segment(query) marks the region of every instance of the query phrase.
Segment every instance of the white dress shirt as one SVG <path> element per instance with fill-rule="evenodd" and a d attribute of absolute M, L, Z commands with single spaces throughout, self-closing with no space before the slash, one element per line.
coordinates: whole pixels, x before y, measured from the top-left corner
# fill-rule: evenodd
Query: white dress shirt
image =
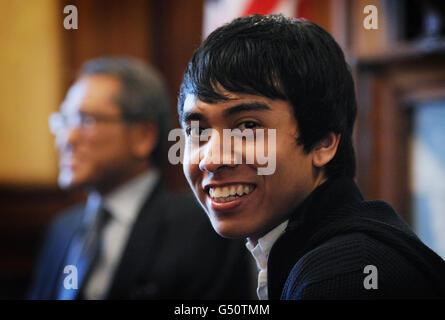
<path fill-rule="evenodd" d="M 118 188 L 102 199 L 103 206 L 111 213 L 111 219 L 104 228 L 103 233 L 103 249 L 97 263 L 92 271 L 85 288 L 84 294 L 86 299 L 101 299 L 105 298 L 111 284 L 113 277 L 129 238 L 130 232 L 141 208 L 147 198 L 152 191 L 159 177 L 159 171 L 152 169 L 140 175 Z M 95 201 L 98 194 L 91 194 L 88 199 L 88 203 L 91 196 Z"/>
<path fill-rule="evenodd" d="M 275 242 L 284 232 L 288 224 L 288 220 L 285 221 L 270 231 L 268 233 L 258 240 L 257 244 L 255 246 L 249 239 L 246 243 L 246 246 L 253 256 L 256 262 L 258 270 L 258 278 L 257 295 L 260 300 L 268 300 L 267 279 L 267 263 L 270 251 L 272 247 Z"/>

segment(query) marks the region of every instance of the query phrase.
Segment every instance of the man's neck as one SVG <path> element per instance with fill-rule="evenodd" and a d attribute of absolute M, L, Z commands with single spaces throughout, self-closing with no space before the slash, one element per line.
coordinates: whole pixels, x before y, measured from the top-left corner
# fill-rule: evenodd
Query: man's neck
<path fill-rule="evenodd" d="M 154 170 L 148 163 L 144 163 L 144 164 L 133 168 L 133 169 L 128 171 L 125 175 L 122 175 L 119 179 L 114 182 L 110 182 L 100 185 L 93 187 L 93 191 L 97 192 L 103 197 L 105 197 L 112 193 L 121 187 L 142 174 L 149 171 Z"/>
<path fill-rule="evenodd" d="M 284 221 L 288 220 L 288 216 L 295 210 L 293 209 L 289 211 L 289 215 L 287 216 L 279 222 L 274 224 L 272 228 L 270 228 L 265 232 L 264 232 L 259 236 L 255 236 L 247 237 L 247 241 L 251 243 L 251 245 L 256 246 L 258 242 L 259 239 L 263 237 L 270 232 Z M 315 179 L 314 179 L 312 188 L 308 195 L 303 199 L 303 201 L 316 189 L 325 182 L 327 181 L 327 179 L 324 174 L 325 173 L 321 171 Z M 300 203 L 303 203 L 301 202 L 294 207 L 297 208 Z"/>

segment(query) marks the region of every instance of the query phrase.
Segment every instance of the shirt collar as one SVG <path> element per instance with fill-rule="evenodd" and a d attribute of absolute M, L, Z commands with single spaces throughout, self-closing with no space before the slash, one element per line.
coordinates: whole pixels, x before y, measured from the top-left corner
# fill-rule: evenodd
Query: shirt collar
<path fill-rule="evenodd" d="M 257 264 L 258 269 L 263 270 L 267 268 L 267 262 L 270 251 L 272 247 L 275 242 L 284 232 L 288 224 L 289 220 L 287 220 L 282 223 L 270 231 L 265 235 L 258 240 L 256 247 L 249 239 L 246 243 L 246 246 L 253 256 Z"/>
<path fill-rule="evenodd" d="M 145 200 L 152 191 L 160 175 L 159 171 L 155 169 L 151 169 L 139 175 L 118 188 L 103 198 L 103 206 L 108 209 L 114 218 L 118 221 L 125 224 L 131 224 L 136 218 Z"/>

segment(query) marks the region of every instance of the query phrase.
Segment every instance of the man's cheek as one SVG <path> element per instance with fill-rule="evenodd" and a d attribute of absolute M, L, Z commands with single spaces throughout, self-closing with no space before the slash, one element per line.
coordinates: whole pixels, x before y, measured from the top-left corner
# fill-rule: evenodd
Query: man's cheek
<path fill-rule="evenodd" d="M 186 179 L 190 187 L 197 197 L 198 197 L 197 191 L 195 185 L 197 178 L 197 168 L 196 168 L 187 161 L 187 157 L 185 155 L 184 159 L 183 168 L 183 172 Z"/>
<path fill-rule="evenodd" d="M 190 158 L 188 153 L 185 153 L 183 159 L 182 166 L 184 175 L 189 183 L 190 183 L 192 167 L 190 162 Z"/>
<path fill-rule="evenodd" d="M 186 169 L 184 172 L 186 179 L 189 185 L 193 190 L 195 189 L 193 185 L 193 180 L 189 169 Z"/>
<path fill-rule="evenodd" d="M 277 146 L 276 129 L 260 130 L 257 130 L 255 140 L 255 164 L 257 168 L 257 173 L 260 175 L 270 175 L 274 174 L 276 169 L 277 163 Z"/>

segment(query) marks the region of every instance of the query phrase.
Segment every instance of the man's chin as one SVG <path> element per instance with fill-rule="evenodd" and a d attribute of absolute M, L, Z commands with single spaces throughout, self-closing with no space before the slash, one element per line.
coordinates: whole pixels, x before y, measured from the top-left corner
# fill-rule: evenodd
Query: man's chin
<path fill-rule="evenodd" d="M 221 236 L 221 237 L 233 239 L 244 239 L 248 237 L 249 236 L 249 232 L 244 231 L 246 230 L 241 230 L 237 227 L 236 226 L 232 226 L 222 223 L 217 223 L 212 225 L 217 234 Z"/>
<path fill-rule="evenodd" d="M 74 176 L 71 170 L 63 169 L 62 169 L 59 174 L 58 177 L 58 184 L 61 189 L 68 189 L 72 187 Z"/>
<path fill-rule="evenodd" d="M 71 170 L 61 170 L 58 177 L 58 184 L 61 189 L 66 190 L 76 190 L 78 189 L 87 187 L 87 183 L 81 179 L 75 176 Z"/>

